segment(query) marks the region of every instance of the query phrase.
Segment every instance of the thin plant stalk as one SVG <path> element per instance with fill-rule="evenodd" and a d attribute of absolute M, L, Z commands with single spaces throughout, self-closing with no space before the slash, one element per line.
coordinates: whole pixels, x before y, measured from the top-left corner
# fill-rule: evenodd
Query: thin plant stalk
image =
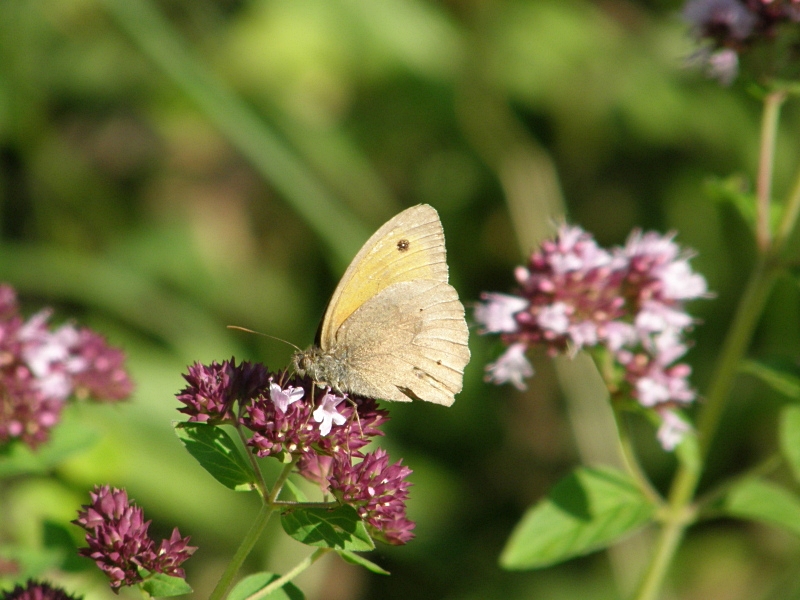
<path fill-rule="evenodd" d="M 274 509 L 266 504 L 264 504 L 250 529 L 240 545 L 209 598 L 209 600 L 221 600 L 226 597 L 233 583 L 235 577 L 244 561 L 263 532 L 268 522 L 274 511 Z"/>
<path fill-rule="evenodd" d="M 756 185 L 757 211 L 757 219 L 756 236 L 758 248 L 762 253 L 766 253 L 770 246 L 771 240 L 770 216 L 772 173 L 774 162 L 774 151 L 781 106 L 786 98 L 785 92 L 779 91 L 767 94 L 764 101 L 764 109 L 762 118 L 761 141 L 758 175 Z"/>
<path fill-rule="evenodd" d="M 758 222 L 756 226 L 760 256 L 750 276 L 724 344 L 705 402 L 698 416 L 697 428 L 700 468 L 692 468 L 684 462 L 680 464 L 673 480 L 669 495 L 667 508 L 662 514 L 662 528 L 651 560 L 635 596 L 635 600 L 655 600 L 687 528 L 694 521 L 695 513 L 692 501 L 702 474 L 702 468 L 717 430 L 741 363 L 781 266 L 775 260 L 777 245 L 771 242 L 769 234 L 764 235 L 764 230 L 769 231 L 769 200 L 774 154 L 774 145 L 778 124 L 779 108 L 784 99 L 783 94 L 768 94 L 765 99 L 758 181 Z M 793 209 L 795 213 L 787 230 L 779 239 L 781 244 L 788 237 L 796 219 L 796 209 L 787 208 L 786 213 Z M 789 207 L 795 206 L 790 199 Z M 795 195 L 800 196 L 799 189 Z"/>
<path fill-rule="evenodd" d="M 267 596 L 283 586 L 312 565 L 323 556 L 332 550 L 330 548 L 318 548 L 310 555 L 304 559 L 288 572 L 284 575 L 273 581 L 263 588 L 255 593 L 247 597 L 247 600 L 258 600 Z"/>
<path fill-rule="evenodd" d="M 786 202 L 775 240 L 774 249 L 773 253 L 776 254 L 780 252 L 795 228 L 800 210 L 800 169 L 798 169 L 794 184 Z"/>
<path fill-rule="evenodd" d="M 647 497 L 649 501 L 656 505 L 664 504 L 660 494 L 653 486 L 637 459 L 629 431 L 624 422 L 622 411 L 615 409 L 613 412 L 617 426 L 620 448 L 626 468 L 637 484 L 641 492 Z"/>

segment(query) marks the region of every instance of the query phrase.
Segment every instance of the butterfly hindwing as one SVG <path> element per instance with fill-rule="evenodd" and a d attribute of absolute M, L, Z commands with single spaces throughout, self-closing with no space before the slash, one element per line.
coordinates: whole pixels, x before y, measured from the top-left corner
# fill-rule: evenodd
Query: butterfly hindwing
<path fill-rule="evenodd" d="M 334 344 L 334 353 L 342 357 L 347 370 L 354 377 L 349 384 L 352 392 L 362 395 L 397 401 L 419 399 L 448 406 L 454 402 L 454 395 L 462 389 L 463 370 L 469 359 L 468 334 L 463 307 L 454 288 L 445 283 L 428 280 L 416 280 L 394 284 L 368 300 L 339 328 Z"/>

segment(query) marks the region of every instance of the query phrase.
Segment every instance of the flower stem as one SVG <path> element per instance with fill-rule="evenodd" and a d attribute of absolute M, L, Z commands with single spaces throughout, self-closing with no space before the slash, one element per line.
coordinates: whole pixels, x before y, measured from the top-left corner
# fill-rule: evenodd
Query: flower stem
<path fill-rule="evenodd" d="M 652 504 L 659 505 L 663 504 L 663 500 L 658 492 L 653 486 L 637 459 L 629 431 L 624 422 L 622 411 L 615 406 L 613 410 L 615 421 L 617 426 L 619 442 L 625 465 L 629 473 L 634 479 L 642 492 Z"/>
<path fill-rule="evenodd" d="M 741 360 L 747 348 L 770 291 L 777 272 L 775 265 L 761 258 L 753 271 L 740 303 L 729 333 L 725 341 L 709 391 L 697 424 L 700 463 L 703 464 L 716 431 L 727 399 L 738 371 Z M 635 596 L 636 600 L 654 600 L 661 588 L 665 575 L 687 527 L 692 522 L 689 518 L 690 504 L 702 474 L 702 469 L 692 469 L 682 463 L 679 467 L 670 490 L 667 510 L 664 515 L 664 522 L 653 557 Z"/>
<path fill-rule="evenodd" d="M 741 363 L 780 269 L 777 255 L 794 228 L 800 205 L 800 176 L 787 205 L 776 241 L 771 241 L 770 216 L 770 201 L 775 142 L 781 105 L 785 99 L 784 92 L 772 92 L 764 99 L 757 187 L 757 215 L 756 234 L 759 258 L 750 276 L 719 357 L 713 377 L 697 421 L 698 448 L 700 469 L 682 462 L 677 469 L 668 497 L 668 505 L 662 516 L 663 524 L 649 565 L 635 596 L 635 600 L 656 600 L 666 574 L 688 526 L 694 521 L 696 511 L 692 504 L 708 453 L 717 430 Z"/>
<path fill-rule="evenodd" d="M 777 265 L 768 259 L 762 258 L 756 264 L 740 302 L 731 328 L 723 346 L 719 361 L 701 413 L 698 418 L 698 438 L 701 462 L 705 459 L 712 440 L 715 433 L 728 396 L 731 390 L 742 359 L 746 351 L 759 318 L 770 293 L 778 272 Z"/>
<path fill-rule="evenodd" d="M 761 145 L 756 186 L 757 212 L 756 238 L 758 247 L 765 254 L 770 245 L 771 238 L 770 217 L 771 187 L 774 159 L 775 140 L 777 133 L 780 108 L 786 97 L 785 91 L 770 92 L 765 98 L 761 132 Z"/>
<path fill-rule="evenodd" d="M 331 551 L 331 548 L 318 548 L 310 555 L 298 564 L 286 574 L 273 581 L 263 588 L 252 595 L 248 596 L 246 600 L 258 600 L 265 597 L 280 588 L 314 563 L 327 553 Z"/>
<path fill-rule="evenodd" d="M 274 510 L 273 508 L 265 504 L 262 507 L 255 521 L 240 545 L 209 598 L 209 600 L 222 600 L 227 594 L 239 569 L 262 533 Z"/>
<path fill-rule="evenodd" d="M 286 481 L 292 472 L 294 467 L 299 459 L 299 457 L 295 455 L 290 463 L 286 464 L 280 475 L 276 481 L 267 499 L 269 506 L 274 507 L 276 500 Z"/>
<path fill-rule="evenodd" d="M 798 215 L 800 212 L 800 169 L 798 169 L 794 185 L 785 205 L 780 224 L 776 235 L 775 244 L 775 253 L 778 253 L 794 230 L 797 223 Z"/>

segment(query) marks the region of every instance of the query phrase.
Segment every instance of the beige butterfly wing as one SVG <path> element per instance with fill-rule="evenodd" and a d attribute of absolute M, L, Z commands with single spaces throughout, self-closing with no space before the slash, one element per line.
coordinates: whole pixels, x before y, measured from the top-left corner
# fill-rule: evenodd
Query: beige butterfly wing
<path fill-rule="evenodd" d="M 346 390 L 362 395 L 397 401 L 406 401 L 416 398 L 449 406 L 462 387 L 463 370 L 469 360 L 468 333 L 463 307 L 454 288 L 449 285 L 443 231 L 437 212 L 429 205 L 419 205 L 401 212 L 379 229 L 365 244 L 349 266 L 332 297 L 320 327 L 318 343 L 321 349 L 339 357 L 346 372 Z"/>

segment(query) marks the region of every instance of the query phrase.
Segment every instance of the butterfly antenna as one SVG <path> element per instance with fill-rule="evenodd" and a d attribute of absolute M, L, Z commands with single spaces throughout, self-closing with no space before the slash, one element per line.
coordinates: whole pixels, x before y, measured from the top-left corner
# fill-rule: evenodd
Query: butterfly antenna
<path fill-rule="evenodd" d="M 281 338 L 264 333 L 256 331 L 246 328 L 238 326 L 232 325 L 228 325 L 227 328 L 229 329 L 242 331 L 248 333 L 259 335 L 279 341 L 289 345 L 298 351 L 302 351 L 299 347 L 288 341 Z"/>

